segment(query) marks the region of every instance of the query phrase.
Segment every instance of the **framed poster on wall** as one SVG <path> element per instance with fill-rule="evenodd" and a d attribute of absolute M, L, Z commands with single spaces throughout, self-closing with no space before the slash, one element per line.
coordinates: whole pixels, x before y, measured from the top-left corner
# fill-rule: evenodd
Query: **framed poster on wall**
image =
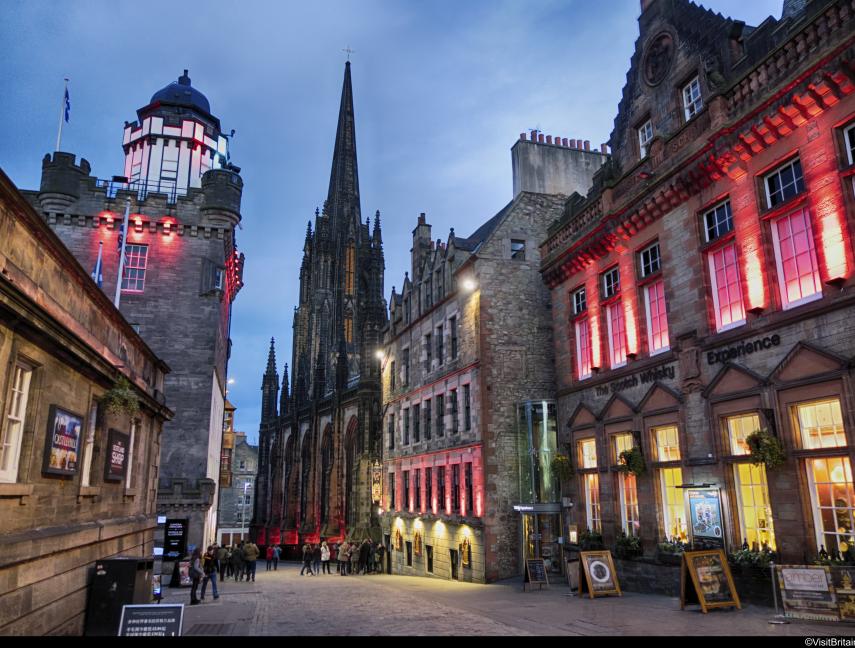
<path fill-rule="evenodd" d="M 66 476 L 74 476 L 78 470 L 78 460 L 83 424 L 83 416 L 64 409 L 56 405 L 51 405 L 49 412 L 44 457 L 42 473 Z"/>
<path fill-rule="evenodd" d="M 690 542 L 693 548 L 699 550 L 725 549 L 725 538 L 720 490 L 716 488 L 687 488 L 685 492 L 686 504 L 689 517 L 689 524 Z"/>
<path fill-rule="evenodd" d="M 104 481 L 120 482 L 123 481 L 127 472 L 127 462 L 129 454 L 129 448 L 130 436 L 115 429 L 110 429 L 108 433 L 107 451 L 106 455 Z"/>

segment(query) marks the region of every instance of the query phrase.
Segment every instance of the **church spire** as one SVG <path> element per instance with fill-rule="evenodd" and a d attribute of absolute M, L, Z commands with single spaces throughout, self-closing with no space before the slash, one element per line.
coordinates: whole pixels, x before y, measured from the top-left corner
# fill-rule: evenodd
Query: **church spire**
<path fill-rule="evenodd" d="M 280 404 L 279 415 L 282 417 L 288 416 L 288 405 L 290 400 L 290 396 L 288 371 L 288 365 L 287 362 L 284 366 L 280 396 Z"/>
<path fill-rule="evenodd" d="M 276 371 L 275 348 L 275 342 L 273 337 L 271 339 L 266 370 L 263 377 L 261 391 L 262 389 L 262 403 L 261 422 L 264 423 L 274 419 L 277 415 L 277 398 L 279 390 L 279 378 Z"/>
<path fill-rule="evenodd" d="M 346 62 L 334 151 L 328 196 L 328 214 L 332 219 L 348 213 L 359 215 L 359 191 L 352 86 L 351 82 L 350 61 Z"/>

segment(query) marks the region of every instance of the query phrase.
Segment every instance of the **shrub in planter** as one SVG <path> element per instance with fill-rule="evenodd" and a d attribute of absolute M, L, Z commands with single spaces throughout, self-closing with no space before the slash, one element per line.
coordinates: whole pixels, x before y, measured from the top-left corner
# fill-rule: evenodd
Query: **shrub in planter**
<path fill-rule="evenodd" d="M 732 565 L 739 567 L 743 574 L 757 576 L 764 578 L 770 577 L 770 572 L 769 565 L 776 557 L 776 553 L 769 548 L 765 548 L 761 550 L 752 550 L 747 548 L 743 548 L 729 555 L 729 560 Z"/>
<path fill-rule="evenodd" d="M 616 541 L 615 552 L 618 557 L 625 558 L 629 558 L 643 554 L 642 553 L 642 547 L 640 539 L 636 536 L 630 535 L 629 536 L 624 532 L 622 530 Z"/>
<path fill-rule="evenodd" d="M 635 446 L 630 450 L 622 451 L 619 456 L 619 460 L 617 468 L 620 472 L 630 473 L 636 476 L 642 475 L 646 470 L 646 465 L 640 448 Z"/>
<path fill-rule="evenodd" d="M 105 392 L 100 399 L 100 404 L 105 408 L 108 413 L 115 415 L 127 414 L 131 419 L 139 413 L 139 401 L 131 385 L 125 376 L 121 375 L 111 389 Z"/>
<path fill-rule="evenodd" d="M 600 549 L 604 548 L 602 534 L 598 532 L 587 529 L 579 535 L 579 543 L 583 551 Z"/>
<path fill-rule="evenodd" d="M 667 539 L 663 542 L 657 543 L 657 551 L 656 558 L 659 562 L 667 564 L 674 564 L 679 565 L 682 561 L 682 554 L 687 547 L 681 542 L 679 538 Z"/>
<path fill-rule="evenodd" d="M 751 458 L 753 465 L 765 465 L 768 469 L 773 470 L 783 464 L 786 460 L 786 454 L 781 442 L 766 429 L 759 429 L 747 436 L 745 440 L 749 448 Z"/>

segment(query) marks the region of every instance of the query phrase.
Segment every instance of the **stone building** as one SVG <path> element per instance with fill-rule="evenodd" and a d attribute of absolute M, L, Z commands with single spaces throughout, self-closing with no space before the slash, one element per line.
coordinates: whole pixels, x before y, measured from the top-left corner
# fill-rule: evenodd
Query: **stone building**
<path fill-rule="evenodd" d="M 152 556 L 156 525 L 156 493 L 162 431 L 172 413 L 163 402 L 164 377 L 169 369 L 135 331 L 10 180 L 0 171 L 0 482 L 0 635 L 82 634 L 91 572 L 97 560 L 118 556 Z M 123 377 L 139 404 L 138 414 L 112 414 L 100 400 Z"/>
<path fill-rule="evenodd" d="M 380 460 L 379 365 L 376 355 L 387 318 L 383 290 L 384 262 L 379 210 L 372 225 L 361 216 L 350 62 L 345 69 L 328 195 L 322 212 L 315 211 L 314 231 L 310 220 L 306 233 L 300 277 L 299 305 L 295 308 L 291 359 L 293 392 L 289 390 L 286 367 L 280 391 L 273 341 L 262 383 L 262 411 L 259 439 L 259 474 L 252 534 L 258 543 L 296 545 L 305 541 L 318 542 L 320 537 L 339 539 L 349 534 L 380 536 L 370 496 L 371 467 Z"/>
<path fill-rule="evenodd" d="M 411 266 L 399 295 L 393 287 L 382 372 L 384 429 L 383 491 L 381 523 L 393 573 L 434 576 L 454 580 L 485 582 L 520 574 L 524 558 L 546 556 L 555 570 L 563 570 L 558 542 L 560 505 L 548 467 L 556 446 L 553 362 L 549 295 L 540 278 L 538 247 L 551 223 L 561 217 L 567 196 L 589 189 L 594 173 L 608 157 L 582 142 L 536 135 L 529 141 L 524 134 L 512 149 L 514 199 L 467 238 L 458 237 L 452 229 L 446 241 L 434 240 L 424 214 L 420 215 L 413 233 Z"/>
<path fill-rule="evenodd" d="M 217 540 L 222 545 L 234 544 L 249 537 L 249 528 L 254 509 L 255 484 L 258 468 L 258 447 L 248 443 L 245 432 L 234 432 L 232 460 L 229 470 L 228 487 L 221 480 Z"/>
<path fill-rule="evenodd" d="M 665 540 L 704 546 L 776 550 L 785 563 L 811 562 L 819 553 L 847 554 L 855 541 L 855 497 L 851 468 L 855 438 L 852 361 L 855 351 L 853 257 L 855 122 L 855 14 L 851 0 L 784 1 L 782 17 L 752 27 L 682 0 L 644 0 L 639 34 L 611 139 L 612 155 L 585 199 L 570 207 L 541 247 L 543 276 L 552 293 L 559 428 L 577 473 L 563 493 L 572 500 L 566 536 L 580 540 L 586 529 L 601 535 L 606 547 L 627 546 L 620 533 L 640 538 L 644 560 L 624 565 L 624 580 L 647 574 L 646 586 L 676 590 L 676 573 L 651 577 L 652 559 L 676 547 Z M 781 444 L 787 459 L 776 469 L 752 463 L 747 438 L 757 430 Z M 621 452 L 636 454 L 639 449 L 647 470 L 637 475 L 620 471 Z"/>
<path fill-rule="evenodd" d="M 164 387 L 175 418 L 166 425 L 158 487 L 158 513 L 189 521 L 188 544 L 204 546 L 215 538 L 217 487 L 221 446 L 232 304 L 242 285 L 243 255 L 237 251 L 235 233 L 240 220 L 242 181 L 237 169 L 228 162 L 227 139 L 205 96 L 192 86 L 186 72 L 177 80 L 154 94 L 148 103 L 137 111 L 138 122 L 125 123 L 122 145 L 125 153 L 125 175 L 104 181 L 93 176 L 88 161 L 60 151 L 44 157 L 40 191 L 27 192 L 31 201 L 85 269 L 94 268 L 101 250 L 104 292 L 116 295 L 121 229 L 126 208 L 130 214 L 120 298 L 120 310 L 135 329 L 172 368 Z"/>

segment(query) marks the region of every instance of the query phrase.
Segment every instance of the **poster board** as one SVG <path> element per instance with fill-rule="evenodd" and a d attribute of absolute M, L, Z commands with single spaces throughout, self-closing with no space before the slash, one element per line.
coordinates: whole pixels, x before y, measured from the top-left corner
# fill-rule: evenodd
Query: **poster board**
<path fill-rule="evenodd" d="M 686 488 L 685 493 L 686 507 L 689 517 L 689 531 L 691 544 L 694 549 L 701 550 L 725 549 L 725 539 L 720 488 Z"/>
<path fill-rule="evenodd" d="M 548 586 L 549 584 L 545 566 L 543 559 L 527 559 L 525 569 L 523 591 L 526 589 L 526 584 L 530 585 L 537 584 L 541 590 L 544 584 Z"/>
<path fill-rule="evenodd" d="M 684 552 L 681 567 L 681 609 L 685 608 L 686 604 L 698 603 L 703 613 L 707 613 L 709 609 L 734 606 L 741 610 L 739 598 L 734 584 L 725 553 L 722 549 Z"/>
<path fill-rule="evenodd" d="M 597 596 L 605 596 L 614 594 L 623 596 L 620 587 L 611 552 L 607 550 L 601 551 L 584 551 L 580 552 L 581 569 L 579 575 L 579 597 L 587 593 L 591 599 Z"/>
<path fill-rule="evenodd" d="M 831 568 L 832 581 L 837 599 L 841 621 L 855 622 L 855 567 L 841 566 L 836 566 Z"/>
<path fill-rule="evenodd" d="M 129 454 L 130 435 L 121 432 L 111 428 L 108 432 L 107 450 L 106 454 L 104 478 L 105 481 L 120 482 L 124 481 L 127 470 L 127 461 Z"/>
<path fill-rule="evenodd" d="M 186 540 L 189 525 L 189 521 L 186 517 L 182 519 L 166 519 L 165 533 L 164 560 L 176 560 L 187 554 Z"/>
<path fill-rule="evenodd" d="M 182 636 L 184 604 L 147 604 L 145 605 L 123 605 L 120 622 L 118 636 L 151 637 L 162 636 Z"/>
<path fill-rule="evenodd" d="M 830 569 L 826 566 L 786 565 L 776 565 L 776 573 L 785 617 L 790 618 L 827 621 L 838 621 L 840 617 L 837 599 Z"/>
<path fill-rule="evenodd" d="M 83 427 L 83 415 L 75 414 L 56 405 L 50 405 L 42 470 L 43 473 L 64 476 L 74 476 L 78 470 L 78 458 Z"/>

